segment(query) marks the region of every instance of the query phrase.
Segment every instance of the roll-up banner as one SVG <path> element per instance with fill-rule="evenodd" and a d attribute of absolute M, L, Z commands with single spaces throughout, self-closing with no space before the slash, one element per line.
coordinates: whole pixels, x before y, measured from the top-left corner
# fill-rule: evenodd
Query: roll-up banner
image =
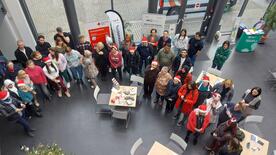
<path fill-rule="evenodd" d="M 105 12 L 108 17 L 109 17 L 112 33 L 115 43 L 120 47 L 120 43 L 124 41 L 125 35 L 123 21 L 119 13 L 113 10 L 108 10 L 106 11 Z"/>

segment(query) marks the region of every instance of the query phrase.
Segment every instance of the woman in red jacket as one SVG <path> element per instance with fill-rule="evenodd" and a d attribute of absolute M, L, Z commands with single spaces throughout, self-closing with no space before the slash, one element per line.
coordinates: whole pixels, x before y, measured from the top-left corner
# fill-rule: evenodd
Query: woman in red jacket
<path fill-rule="evenodd" d="M 193 109 L 193 106 L 196 102 L 198 98 L 198 91 L 197 84 L 193 81 L 186 84 L 184 84 L 178 91 L 178 98 L 176 102 L 175 107 L 177 110 L 177 114 L 172 118 L 177 119 L 179 116 L 179 119 L 177 125 L 178 126 L 182 126 L 180 125 L 184 123 L 183 122 L 184 116 L 188 116 Z"/>
<path fill-rule="evenodd" d="M 194 135 L 193 144 L 196 145 L 198 140 L 198 137 L 206 131 L 204 130 L 208 127 L 210 120 L 210 112 L 207 111 L 207 107 L 204 103 L 203 105 L 201 105 L 197 108 L 192 111 L 189 116 L 188 119 L 187 126 L 186 124 L 187 129 L 187 133 L 185 139 L 186 142 L 188 143 L 190 135 L 192 134 Z"/>
<path fill-rule="evenodd" d="M 38 92 L 41 97 L 46 101 L 47 99 L 49 102 L 51 96 L 47 87 L 47 79 L 41 67 L 34 64 L 35 63 L 31 60 L 28 60 L 26 64 L 26 68 L 25 71 L 29 76 L 31 80 L 34 84 L 34 86 Z"/>
<path fill-rule="evenodd" d="M 117 47 L 113 45 L 111 48 L 111 52 L 109 54 L 109 61 L 111 66 L 112 72 L 113 77 L 116 78 L 116 72 L 118 72 L 119 76 L 119 80 L 122 80 L 122 69 L 121 71 L 122 63 L 122 53 L 118 51 Z"/>

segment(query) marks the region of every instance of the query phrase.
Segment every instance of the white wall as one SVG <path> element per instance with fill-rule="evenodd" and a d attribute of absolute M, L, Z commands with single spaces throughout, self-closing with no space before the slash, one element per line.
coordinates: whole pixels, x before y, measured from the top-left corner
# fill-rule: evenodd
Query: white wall
<path fill-rule="evenodd" d="M 35 47 L 35 40 L 30 29 L 22 9 L 18 0 L 3 0 L 4 5 L 7 10 L 7 13 L 4 18 L 3 21 L 0 21 L 0 47 L 5 55 L 9 59 L 14 59 L 14 52 L 17 47 L 16 46 L 16 40 L 20 39 L 24 39 L 25 45 L 31 47 L 33 50 Z"/>

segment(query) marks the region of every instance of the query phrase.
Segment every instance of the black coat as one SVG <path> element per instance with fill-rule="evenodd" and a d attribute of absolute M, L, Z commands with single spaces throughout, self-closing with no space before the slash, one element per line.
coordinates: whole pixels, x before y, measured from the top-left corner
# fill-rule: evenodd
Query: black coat
<path fill-rule="evenodd" d="M 165 41 L 163 40 L 163 36 L 159 38 L 158 43 L 158 51 L 164 47 L 166 43 L 171 43 L 171 39 L 169 38 Z"/>
<path fill-rule="evenodd" d="M 10 104 L 0 103 L 0 113 L 7 118 L 8 121 L 16 121 L 21 117 Z M 17 108 L 21 108 L 21 104 L 20 106 L 21 102 L 19 100 L 12 98 L 12 100 L 13 100 L 11 104 L 12 104 Z"/>
<path fill-rule="evenodd" d="M 14 71 L 12 72 L 7 69 L 6 72 L 6 79 L 10 79 L 11 81 L 15 81 L 17 75 L 19 70 L 23 69 L 22 68 L 21 66 L 14 64 Z"/>
<path fill-rule="evenodd" d="M 138 70 L 139 67 L 140 57 L 139 55 L 136 51 L 133 55 L 129 53 L 126 55 L 126 64 L 127 66 L 125 67 L 130 68 L 134 68 Z"/>
<path fill-rule="evenodd" d="M 181 57 L 179 56 L 177 56 L 174 60 L 172 65 L 172 69 L 174 72 L 178 71 L 178 69 L 180 65 L 181 61 Z M 185 67 L 183 66 L 186 66 L 190 68 L 192 65 L 191 60 L 187 55 L 187 57 L 183 63 L 181 67 L 181 69 Z"/>
<path fill-rule="evenodd" d="M 98 52 L 95 52 L 93 57 L 95 58 L 95 64 L 96 66 L 99 70 L 101 72 L 100 70 L 104 70 L 108 69 L 108 62 L 109 64 L 108 55 L 108 51 L 107 53 L 106 49 L 102 49 L 102 50 L 104 54 L 102 55 L 98 54 Z"/>
<path fill-rule="evenodd" d="M 17 62 L 21 63 L 23 67 L 25 67 L 27 60 L 31 59 L 31 55 L 33 51 L 30 47 L 24 47 L 25 49 L 26 55 L 18 49 L 16 49 L 14 53 L 16 58 Z"/>
<path fill-rule="evenodd" d="M 159 69 L 157 68 L 153 70 L 150 70 L 151 66 L 152 65 L 148 65 L 145 70 L 144 77 L 144 83 L 151 84 L 155 85 L 154 84 L 157 78 L 158 72 L 159 74 Z"/>
<path fill-rule="evenodd" d="M 75 48 L 75 44 L 73 38 L 71 34 L 67 32 L 63 32 L 64 37 L 69 37 L 70 41 L 69 43 L 66 42 L 64 38 L 60 35 L 58 33 L 54 35 L 54 40 L 56 41 L 58 37 L 60 37 L 64 43 L 67 43 L 65 44 L 73 49 L 77 49 Z"/>
<path fill-rule="evenodd" d="M 36 47 L 35 47 L 37 51 L 39 51 L 41 54 L 43 58 L 48 56 L 49 52 L 49 50 L 47 50 L 51 47 L 50 43 L 46 42 L 43 44 L 41 44 L 37 43 Z"/>

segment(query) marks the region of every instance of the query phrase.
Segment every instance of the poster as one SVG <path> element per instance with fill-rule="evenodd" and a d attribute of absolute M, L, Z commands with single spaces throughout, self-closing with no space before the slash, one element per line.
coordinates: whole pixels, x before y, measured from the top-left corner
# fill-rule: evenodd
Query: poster
<path fill-rule="evenodd" d="M 120 43 L 124 41 L 125 35 L 123 21 L 119 13 L 113 10 L 108 10 L 104 12 L 106 13 L 106 14 L 109 18 L 110 23 L 112 31 L 112 36 L 113 34 L 114 41 L 118 46 L 120 49 Z"/>
<path fill-rule="evenodd" d="M 95 22 L 87 24 L 86 26 L 88 31 L 90 43 L 91 43 L 92 47 L 94 47 L 96 43 L 101 42 L 105 43 L 106 42 L 105 39 L 106 36 L 110 36 L 110 26 L 109 28 L 110 22 L 108 21 L 98 21 L 100 22 Z"/>
<path fill-rule="evenodd" d="M 153 28 L 157 29 L 157 33 L 161 36 L 165 28 L 166 16 L 161 14 L 143 14 L 142 21 L 143 19 L 143 27 L 142 31 L 143 35 L 147 36 L 150 32 L 151 29 Z"/>

